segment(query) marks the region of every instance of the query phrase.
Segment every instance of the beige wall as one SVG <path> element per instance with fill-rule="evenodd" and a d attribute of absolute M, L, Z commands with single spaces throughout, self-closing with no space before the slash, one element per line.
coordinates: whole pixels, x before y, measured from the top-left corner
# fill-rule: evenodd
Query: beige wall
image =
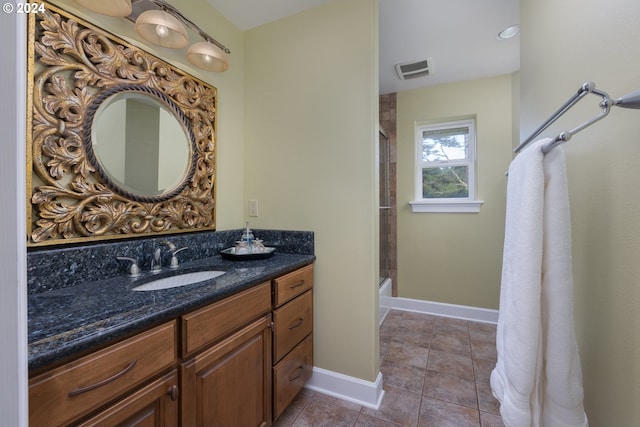
<path fill-rule="evenodd" d="M 521 140 L 520 135 L 520 70 L 512 74 L 512 133 L 512 143 L 514 148 L 519 144 Z"/>
<path fill-rule="evenodd" d="M 174 3 L 207 32 L 231 49 L 229 70 L 224 73 L 202 72 L 189 66 L 183 52 L 143 44 L 133 30 L 133 24 L 117 18 L 88 15 L 73 0 L 56 0 L 58 4 L 84 18 L 110 29 L 125 39 L 144 48 L 218 88 L 217 229 L 239 228 L 248 219 L 253 227 L 315 231 L 316 252 L 315 327 L 315 366 L 371 381 L 375 380 L 378 372 L 377 287 L 377 181 L 375 166 L 378 106 L 377 47 L 377 0 L 342 0 L 242 33 L 204 0 Z M 248 218 L 246 207 L 249 199 L 259 200 L 259 218 Z"/>
<path fill-rule="evenodd" d="M 315 366 L 371 381 L 378 374 L 377 296 L 377 182 L 375 167 L 378 107 L 377 72 L 377 0 L 340 0 L 246 32 L 246 77 L 245 200 L 256 199 L 259 203 L 259 218 L 248 218 L 255 227 L 315 230 L 316 256 L 314 316 Z"/>
<path fill-rule="evenodd" d="M 640 271 L 640 205 L 637 194 L 640 177 L 640 111 L 615 108 L 607 118 L 578 134 L 565 146 L 568 168 L 573 239 L 573 264 L 575 287 L 575 318 L 583 371 L 586 409 L 592 427 L 637 426 L 640 419 Z M 617 97 L 640 88 L 640 28 L 638 22 L 640 3 L 635 0 L 619 0 L 606 4 L 593 0 L 539 1 L 521 1 L 522 47 L 521 87 L 522 91 L 521 118 L 523 132 L 527 134 L 555 110 L 587 80 L 594 80 L 599 88 Z M 581 101 L 575 112 L 560 120 L 547 135 L 555 136 L 558 131 L 570 129 L 597 112 L 598 97 L 591 95 Z"/>
<path fill-rule="evenodd" d="M 511 160 L 512 130 L 512 75 L 493 77 L 397 93 L 397 130 L 398 270 L 398 296 L 408 298 L 495 309 L 498 307 L 504 224 L 506 181 L 505 173 Z M 485 200 L 479 213 L 412 213 L 408 203 L 414 199 L 415 123 L 428 120 L 442 120 L 476 114 L 478 199 Z"/>

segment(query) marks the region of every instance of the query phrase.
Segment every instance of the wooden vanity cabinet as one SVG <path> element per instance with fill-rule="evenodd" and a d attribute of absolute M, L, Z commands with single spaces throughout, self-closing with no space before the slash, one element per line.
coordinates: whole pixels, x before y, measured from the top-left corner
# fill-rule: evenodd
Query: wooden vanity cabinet
<path fill-rule="evenodd" d="M 29 421 L 31 427 L 49 426 L 183 426 L 268 427 L 277 419 L 311 377 L 313 365 L 313 264 L 278 278 L 255 286 L 74 361 L 31 378 L 29 384 Z"/>
<path fill-rule="evenodd" d="M 188 358 L 180 367 L 182 389 L 181 420 L 183 426 L 268 427 L 284 411 L 311 376 L 313 365 L 313 300 L 312 296 L 313 266 L 309 265 L 293 272 L 245 291 L 182 317 L 182 339 L 183 357 Z M 237 330 L 253 319 L 252 323 Z"/>
<path fill-rule="evenodd" d="M 98 414 L 92 423 L 90 419 L 81 425 L 110 425 L 109 414 L 120 412 L 119 416 L 129 419 L 155 419 L 155 426 L 171 426 L 177 423 L 177 398 L 172 392 L 177 385 L 177 380 L 174 369 L 173 375 L 130 394 L 146 382 L 167 371 L 177 363 L 176 336 L 176 322 L 172 321 L 37 376 L 29 380 L 29 422 L 31 427 L 72 425 L 76 425 L 81 418 L 107 405 L 112 405 L 103 416 Z M 131 422 L 131 425 L 143 425 Z M 97 422 L 102 419 L 107 421 Z"/>
<path fill-rule="evenodd" d="M 313 265 L 309 265 L 279 278 L 273 280 L 274 296 L 274 346 L 273 391 L 274 395 L 273 408 L 274 420 L 278 418 L 311 377 L 313 366 L 313 289 Z"/>
<path fill-rule="evenodd" d="M 271 425 L 271 350 L 272 346 L 271 315 L 271 282 L 266 282 L 253 288 L 182 317 L 183 343 L 187 355 L 196 354 L 181 364 L 180 368 L 182 389 L 181 410 L 181 425 L 186 426 L 262 427 Z M 201 351 L 205 343 L 212 343 Z"/>

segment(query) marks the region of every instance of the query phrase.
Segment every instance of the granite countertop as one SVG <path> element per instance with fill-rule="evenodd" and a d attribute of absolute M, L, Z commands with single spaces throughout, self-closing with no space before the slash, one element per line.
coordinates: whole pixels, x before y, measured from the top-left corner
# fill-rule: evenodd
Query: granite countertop
<path fill-rule="evenodd" d="M 241 261 L 231 261 L 223 259 L 218 255 L 182 264 L 177 270 L 164 269 L 159 275 L 145 272 L 138 277 L 121 276 L 80 285 L 28 295 L 28 339 L 29 369 L 33 370 L 62 362 L 114 342 L 160 323 L 174 319 L 181 315 L 240 291 L 295 270 L 314 261 L 315 255 L 276 253 L 272 257 L 263 260 Z M 225 275 L 200 283 L 171 289 L 141 292 L 131 291 L 133 287 L 158 278 L 199 270 L 225 270 Z"/>

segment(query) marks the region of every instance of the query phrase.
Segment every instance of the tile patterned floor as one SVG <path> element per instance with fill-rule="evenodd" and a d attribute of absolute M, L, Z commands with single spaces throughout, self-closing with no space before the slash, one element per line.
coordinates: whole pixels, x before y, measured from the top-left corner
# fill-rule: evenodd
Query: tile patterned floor
<path fill-rule="evenodd" d="M 304 389 L 292 404 L 274 424 L 275 427 L 300 427 L 315 426 L 342 427 L 504 427 L 499 412 L 498 403 L 492 396 L 489 384 L 489 377 L 496 361 L 495 338 L 495 325 L 474 322 L 402 311 L 391 310 L 380 329 L 381 371 L 383 375 L 385 395 L 379 411 Z"/>

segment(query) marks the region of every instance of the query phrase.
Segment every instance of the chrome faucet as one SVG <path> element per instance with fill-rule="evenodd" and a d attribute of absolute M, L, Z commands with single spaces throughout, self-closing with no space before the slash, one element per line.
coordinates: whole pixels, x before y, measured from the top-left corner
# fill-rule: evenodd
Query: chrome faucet
<path fill-rule="evenodd" d="M 136 277 L 140 275 L 140 269 L 137 264 L 137 258 L 119 256 L 118 255 L 117 259 L 120 260 L 130 261 L 131 263 L 129 269 L 129 275 L 132 277 Z"/>
<path fill-rule="evenodd" d="M 154 252 L 151 261 L 150 270 L 152 273 L 156 273 L 160 272 L 162 267 L 161 264 L 161 248 L 159 247 L 154 250 Z"/>
<path fill-rule="evenodd" d="M 183 247 L 179 249 L 177 249 L 175 245 L 171 242 L 167 241 L 160 242 L 167 246 L 171 255 L 171 258 L 169 267 L 170 269 L 174 269 L 178 268 L 179 264 L 179 262 L 176 256 L 176 254 L 184 250 L 188 249 L 188 247 Z"/>

